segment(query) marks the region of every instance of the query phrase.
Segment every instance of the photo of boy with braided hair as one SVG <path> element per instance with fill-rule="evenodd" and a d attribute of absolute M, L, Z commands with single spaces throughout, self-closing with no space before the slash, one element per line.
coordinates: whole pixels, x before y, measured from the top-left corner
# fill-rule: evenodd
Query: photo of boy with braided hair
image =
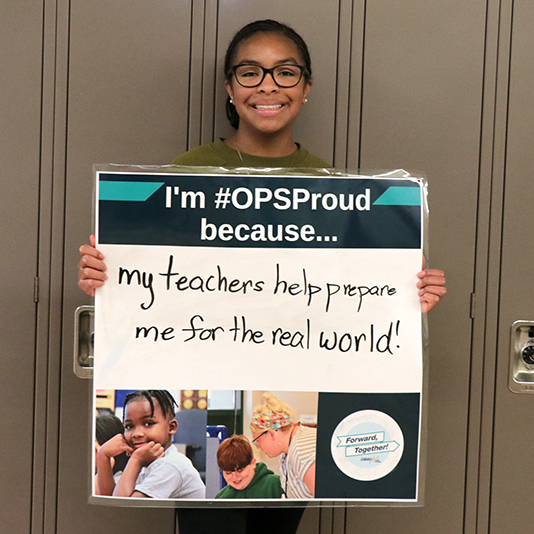
<path fill-rule="evenodd" d="M 282 497 L 284 493 L 281 486 L 280 477 L 276 475 L 262 462 L 257 462 L 253 455 L 252 447 L 248 439 L 243 435 L 236 435 L 223 441 L 217 450 L 217 462 L 228 485 L 216 495 L 216 499 L 277 499 Z"/>
<path fill-rule="evenodd" d="M 205 499 L 205 487 L 199 474 L 189 459 L 178 451 L 172 444 L 172 437 L 176 432 L 178 424 L 175 417 L 176 401 L 167 390 L 139 390 L 127 395 L 124 402 L 124 434 L 118 434 L 102 445 L 98 452 L 97 480 L 100 495 L 127 497 L 167 499 Z M 124 471 L 113 476 L 112 467 L 112 458 L 124 452 L 128 453 L 129 459 Z"/>

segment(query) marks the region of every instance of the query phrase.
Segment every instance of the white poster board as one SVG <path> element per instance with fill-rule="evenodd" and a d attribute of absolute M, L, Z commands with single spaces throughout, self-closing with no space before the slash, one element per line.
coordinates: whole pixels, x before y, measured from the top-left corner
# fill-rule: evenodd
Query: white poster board
<path fill-rule="evenodd" d="M 96 247 L 104 253 L 109 279 L 96 294 L 94 384 L 95 391 L 165 390 L 179 392 L 240 391 L 318 392 L 314 503 L 341 501 L 417 503 L 420 497 L 419 473 L 423 369 L 422 314 L 415 284 L 422 262 L 426 208 L 426 184 L 422 178 L 410 176 L 284 175 L 251 170 L 231 173 L 216 169 L 150 168 L 121 170 L 115 166 L 96 170 Z M 207 472 L 214 462 L 205 461 L 203 466 Z M 190 499 L 164 497 L 179 503 Z M 204 481 L 211 475 L 200 469 Z M 213 490 L 204 497 L 213 500 Z"/>

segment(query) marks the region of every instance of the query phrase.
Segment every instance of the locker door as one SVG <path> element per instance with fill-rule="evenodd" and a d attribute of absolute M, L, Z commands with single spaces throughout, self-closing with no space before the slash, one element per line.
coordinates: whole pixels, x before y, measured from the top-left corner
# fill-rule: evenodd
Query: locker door
<path fill-rule="evenodd" d="M 63 321 L 64 332 L 73 332 L 72 317 L 76 306 L 89 302 L 76 287 L 75 268 L 79 243 L 86 242 L 91 219 L 89 200 L 92 196 L 92 180 L 91 165 L 98 162 L 166 164 L 177 154 L 191 147 L 228 134 L 223 108 L 224 92 L 220 59 L 233 33 L 246 22 L 264 17 L 288 20 L 287 3 L 279 1 L 266 7 L 263 2 L 247 3 L 247 10 L 236 9 L 235 2 L 226 2 L 183 5 L 167 2 L 157 8 L 138 2 L 104 6 L 97 2 L 73 2 L 70 13 L 68 112 L 68 129 L 66 163 L 65 310 Z M 72 352 L 72 341 L 66 333 L 63 337 L 63 350 L 66 357 L 62 368 L 61 447 L 58 517 L 58 532 L 69 532 L 75 510 L 81 524 L 79 532 L 116 530 L 118 520 L 138 531 L 155 522 L 161 531 L 168 532 L 173 513 L 146 509 L 137 512 L 105 507 L 88 507 L 82 502 L 87 492 L 85 471 L 77 478 L 71 475 L 78 465 L 87 461 L 88 426 L 85 422 L 76 435 L 68 430 L 80 417 L 87 422 L 88 385 L 73 377 L 69 357 Z M 304 127 L 297 139 L 327 160 L 332 158 L 333 135 L 334 83 L 317 89 L 318 99 L 313 106 L 329 126 L 328 135 L 318 136 Z M 315 44 L 317 59 L 322 57 L 333 78 L 335 73 L 337 10 L 334 4 L 327 9 L 332 32 L 326 48 L 318 34 L 303 26 L 304 37 Z M 299 531 L 311 533 L 319 529 L 319 511 L 308 510 Z M 309 1 L 292 4 L 293 20 L 299 20 L 298 14 L 309 8 Z M 320 100 L 324 97 L 331 104 L 321 109 Z M 321 23 L 316 19 L 317 31 Z M 321 532 L 329 532 L 328 525 Z"/>
<path fill-rule="evenodd" d="M 92 224 L 93 163 L 167 164 L 177 154 L 186 149 L 190 58 L 191 3 L 168 0 L 147 3 L 139 0 L 121 0 L 117 2 L 75 0 L 61 5 L 67 15 L 68 28 L 60 28 L 58 38 L 68 42 L 68 77 L 66 118 L 64 276 L 61 382 L 59 455 L 58 470 L 57 527 L 49 534 L 132 532 L 158 531 L 168 533 L 175 532 L 175 514 L 173 509 L 133 509 L 88 505 L 88 461 L 91 453 L 89 444 L 90 396 L 91 382 L 75 377 L 72 369 L 74 314 L 76 307 L 90 302 L 77 287 L 76 269 L 79 245 L 87 241 Z"/>
<path fill-rule="evenodd" d="M 430 230 L 430 266 L 443 269 L 447 276 L 448 296 L 429 315 L 430 348 L 428 406 L 428 437 L 425 504 L 423 508 L 348 509 L 346 532 L 409 532 L 413 534 L 458 534 L 464 531 L 464 504 L 466 497 L 466 475 L 471 356 L 471 329 L 470 304 L 473 284 L 480 142 L 480 115 L 484 61 L 486 6 L 484 1 L 465 2 L 458 0 L 444 2 L 379 0 L 366 3 L 364 43 L 360 154 L 360 168 L 395 168 L 418 169 L 426 172 L 429 184 Z"/>
<path fill-rule="evenodd" d="M 495 534 L 506 532 L 524 534 L 534 532 L 534 523 L 529 511 L 533 469 L 529 456 L 534 437 L 534 427 L 532 415 L 534 408 L 534 395 L 528 392 L 512 393 L 508 387 L 510 371 L 511 324 L 517 320 L 534 321 L 534 305 L 532 297 L 532 284 L 534 272 L 534 249 L 532 245 L 533 230 L 534 180 L 532 173 L 534 165 L 533 140 L 534 111 L 532 104 L 534 97 L 534 68 L 532 62 L 534 11 L 532 3 L 527 0 L 514 1 L 509 79 L 503 78 L 503 90 L 509 80 L 507 136 L 507 145 L 504 175 L 500 197 L 502 217 L 496 217 L 496 222 L 500 224 L 495 230 L 501 241 L 502 251 L 501 271 L 492 281 L 491 291 L 497 296 L 495 308 L 497 340 L 497 371 L 495 391 L 494 437 L 493 450 L 487 448 L 492 457 L 492 477 L 488 532 Z"/>
<path fill-rule="evenodd" d="M 43 426 L 34 421 L 34 396 L 33 391 L 36 375 L 35 349 L 37 309 L 34 280 L 38 274 L 38 233 L 39 215 L 42 39 L 43 8 L 41 3 L 24 0 L 19 2 L 1 2 L 0 7 L 0 131 L 1 188 L 0 201 L 0 247 L 2 251 L 0 270 L 2 278 L 2 318 L 0 328 L 0 390 L 4 405 L 5 421 L 0 444 L 0 455 L 2 459 L 2 483 L 0 493 L 0 524 L 3 531 L 18 534 L 29 533 L 32 522 L 32 487 L 38 500 L 41 496 L 43 465 L 35 463 L 36 480 L 33 487 L 33 470 L 34 438 L 42 445 Z M 36 502 L 33 512 L 40 509 L 40 503 Z"/>

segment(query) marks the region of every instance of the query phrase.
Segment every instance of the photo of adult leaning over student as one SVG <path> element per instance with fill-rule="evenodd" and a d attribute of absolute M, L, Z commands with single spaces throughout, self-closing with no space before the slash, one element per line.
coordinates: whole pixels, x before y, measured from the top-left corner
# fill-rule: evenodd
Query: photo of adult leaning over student
<path fill-rule="evenodd" d="M 254 458 L 252 446 L 247 438 L 243 435 L 235 435 L 222 442 L 217 451 L 217 462 L 228 485 L 216 495 L 216 499 L 277 499 L 283 497 L 283 492 L 279 476 L 274 474 L 264 463 L 258 461 Z"/>
<path fill-rule="evenodd" d="M 124 434 L 118 434 L 102 445 L 98 451 L 97 480 L 99 494 L 108 496 L 163 499 L 205 499 L 205 487 L 199 474 L 189 459 L 178 451 L 172 444 L 172 437 L 176 432 L 178 424 L 175 415 L 176 401 L 167 390 L 140 390 L 127 395 L 124 402 Z M 129 459 L 123 471 L 113 475 L 112 466 L 112 458 L 124 452 L 128 453 Z"/>
<path fill-rule="evenodd" d="M 290 406 L 268 393 L 263 393 L 264 404 L 256 407 L 251 419 L 250 428 L 253 438 L 252 442 L 270 458 L 278 457 L 280 462 L 282 488 L 287 497 L 291 499 L 310 499 L 315 497 L 315 470 L 317 429 L 304 426 L 294 418 L 294 413 Z"/>

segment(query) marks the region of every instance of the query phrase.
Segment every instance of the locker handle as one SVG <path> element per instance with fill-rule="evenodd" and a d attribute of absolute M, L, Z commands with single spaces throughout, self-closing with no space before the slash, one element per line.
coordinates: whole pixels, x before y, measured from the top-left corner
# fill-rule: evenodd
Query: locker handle
<path fill-rule="evenodd" d="M 91 379 L 93 375 L 94 339 L 94 306 L 90 305 L 78 306 L 75 312 L 74 352 L 74 372 L 77 377 L 84 379 Z"/>

